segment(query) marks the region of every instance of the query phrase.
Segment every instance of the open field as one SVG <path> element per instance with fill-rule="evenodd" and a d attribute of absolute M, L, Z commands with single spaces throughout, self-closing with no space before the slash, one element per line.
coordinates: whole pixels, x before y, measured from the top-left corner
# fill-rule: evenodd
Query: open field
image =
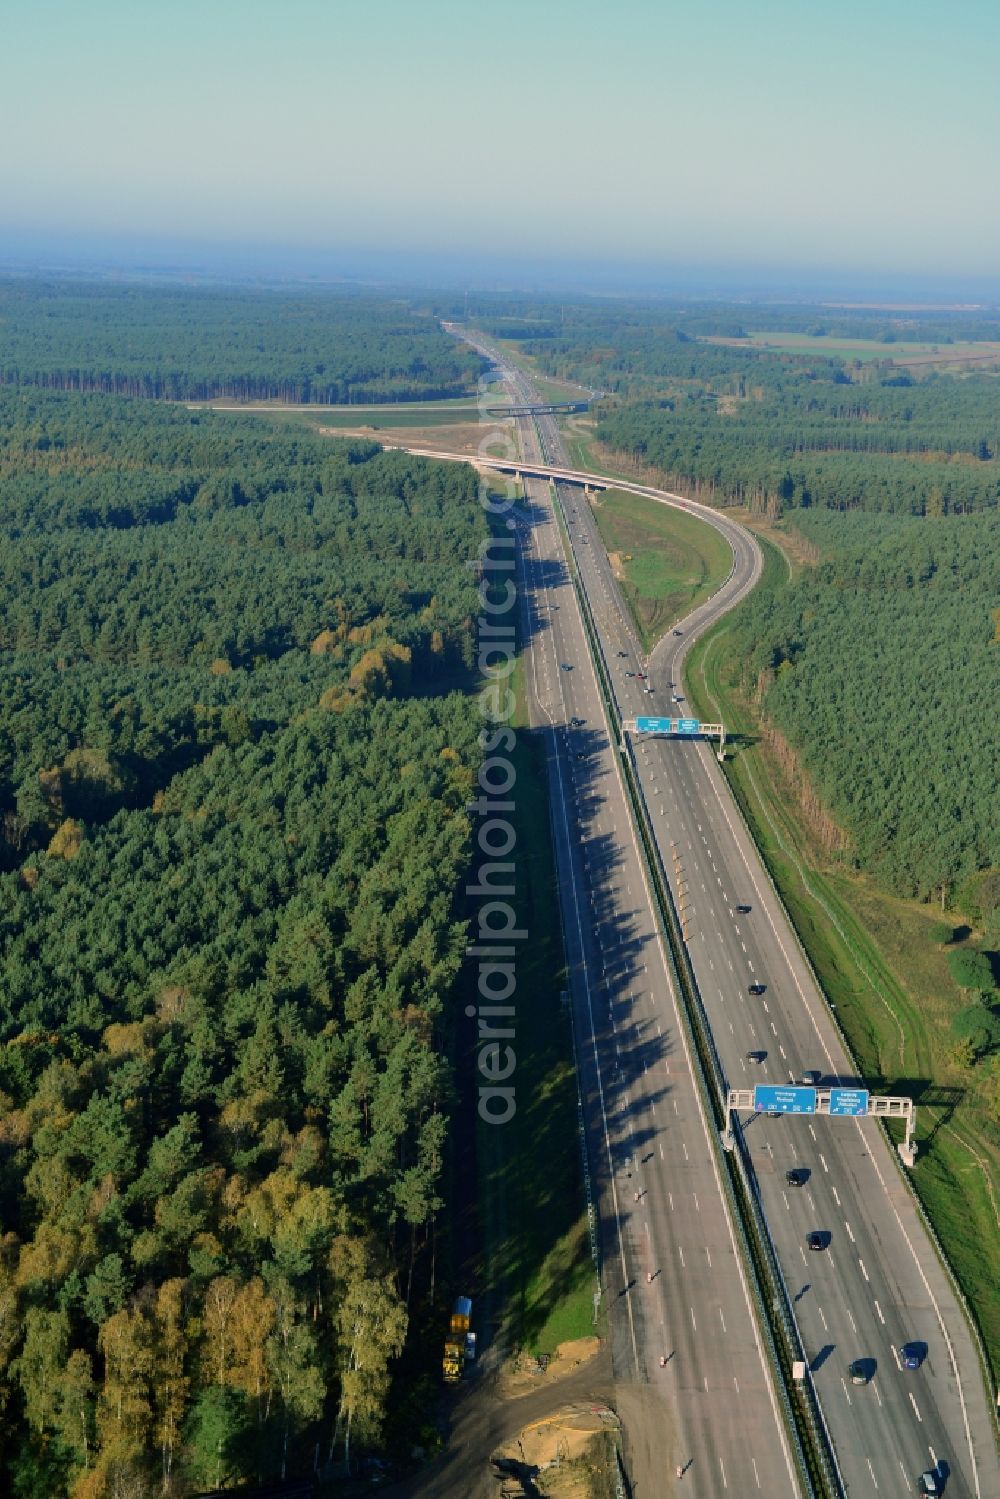
<path fill-rule="evenodd" d="M 724 540 L 714 529 L 695 517 L 625 491 L 609 490 L 595 496 L 593 504 L 596 522 L 647 652 L 681 615 L 689 612 L 719 587 L 730 571 L 732 557 Z"/>
<path fill-rule="evenodd" d="M 979 1085 L 983 1068 L 956 1070 L 949 1060 L 949 1019 L 964 1002 L 948 971 L 944 953 L 930 938 L 939 910 L 886 895 L 870 881 L 823 857 L 810 837 L 781 772 L 758 736 L 759 723 L 740 686 L 740 665 L 731 647 L 729 621 L 723 620 L 693 648 L 687 667 L 688 690 L 701 716 L 722 716 L 735 742 L 726 771 L 801 938 L 866 1077 L 879 1091 L 908 1094 L 917 1101 L 919 1153 L 913 1181 L 977 1318 L 995 1374 L 1000 1365 L 1000 1133 L 986 1115 Z M 768 543 L 762 589 L 780 589 L 789 575 L 789 563 Z"/>
<path fill-rule="evenodd" d="M 223 413 L 252 416 L 263 419 L 308 427 L 312 430 L 330 429 L 357 430 L 363 428 L 367 430 L 426 428 L 479 421 L 480 412 L 474 401 L 401 404 L 378 407 L 350 406 L 339 407 L 264 405 L 212 405 L 207 408 Z"/>
<path fill-rule="evenodd" d="M 896 364 L 914 365 L 919 364 L 935 365 L 986 364 L 1000 362 L 1000 343 L 974 342 L 939 343 L 901 340 L 891 342 L 768 330 L 764 332 L 750 332 L 746 339 L 708 336 L 700 341 L 731 347 L 753 347 L 781 352 L 820 355 L 857 361 L 889 360 Z"/>

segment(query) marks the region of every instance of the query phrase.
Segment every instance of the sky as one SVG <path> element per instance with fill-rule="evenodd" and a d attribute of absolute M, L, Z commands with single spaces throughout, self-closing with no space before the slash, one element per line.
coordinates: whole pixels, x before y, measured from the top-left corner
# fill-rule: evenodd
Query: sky
<path fill-rule="evenodd" d="M 460 0 L 0 0 L 0 260 L 30 246 L 59 246 L 62 259 L 118 244 L 121 254 L 199 246 L 238 257 L 257 248 L 319 266 L 447 263 L 614 267 L 639 278 L 674 267 L 833 270 L 943 279 L 1000 277 L 1000 86 L 1000 4 L 991 0 L 509 0 L 489 7 Z"/>

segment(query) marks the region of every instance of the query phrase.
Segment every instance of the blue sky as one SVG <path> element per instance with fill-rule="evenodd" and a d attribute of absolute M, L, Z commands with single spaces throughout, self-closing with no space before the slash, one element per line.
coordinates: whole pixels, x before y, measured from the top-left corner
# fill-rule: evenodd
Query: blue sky
<path fill-rule="evenodd" d="M 1000 87 L 996 84 L 1000 7 L 994 0 L 778 0 L 510 0 L 489 9 L 467 0 L 168 0 L 3 0 L 0 58 L 0 252 L 27 236 L 131 238 L 329 250 L 480 254 L 542 261 L 819 267 L 963 276 L 1000 273 Z"/>

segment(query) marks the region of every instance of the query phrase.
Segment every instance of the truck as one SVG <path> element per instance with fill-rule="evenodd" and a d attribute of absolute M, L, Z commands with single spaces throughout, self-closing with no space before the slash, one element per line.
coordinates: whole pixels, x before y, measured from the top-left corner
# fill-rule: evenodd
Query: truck
<path fill-rule="evenodd" d="M 476 1335 L 471 1330 L 472 1300 L 465 1296 L 459 1296 L 456 1300 L 450 1317 L 448 1331 L 445 1341 L 442 1365 L 443 1380 L 447 1383 L 458 1383 L 462 1377 L 466 1364 L 475 1359 Z"/>

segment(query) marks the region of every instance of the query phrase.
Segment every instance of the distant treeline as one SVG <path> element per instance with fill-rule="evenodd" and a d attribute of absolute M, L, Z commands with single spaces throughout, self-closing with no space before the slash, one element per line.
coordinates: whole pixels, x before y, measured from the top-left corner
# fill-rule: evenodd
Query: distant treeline
<path fill-rule="evenodd" d="M 226 398 L 238 401 L 276 400 L 291 403 L 357 404 L 460 397 L 474 388 L 481 361 L 476 354 L 442 331 L 434 317 L 416 312 L 404 301 L 333 292 L 240 291 L 8 280 L 0 283 L 0 383 L 153 399 L 194 400 Z"/>
<path fill-rule="evenodd" d="M 535 319 L 520 304 L 506 314 L 495 311 L 482 320 L 499 334 L 517 328 L 523 349 L 548 373 L 578 380 L 609 394 L 598 414 L 597 437 L 609 448 L 712 504 L 743 504 L 777 513 L 784 509 L 816 507 L 936 515 L 982 511 L 1000 505 L 1000 409 L 996 377 L 983 373 L 959 377 L 932 373 L 922 380 L 881 360 L 857 365 L 841 358 L 775 352 L 747 344 L 717 345 L 698 342 L 700 334 L 721 328 L 738 335 L 727 308 L 655 303 L 564 307 L 538 306 Z M 996 323 L 957 316 L 925 323 L 910 317 L 903 334 L 914 337 L 986 337 L 1000 333 Z M 824 309 L 755 309 L 740 313 L 752 325 L 816 327 Z M 873 319 L 853 315 L 843 323 L 827 317 L 824 329 L 878 335 Z"/>

